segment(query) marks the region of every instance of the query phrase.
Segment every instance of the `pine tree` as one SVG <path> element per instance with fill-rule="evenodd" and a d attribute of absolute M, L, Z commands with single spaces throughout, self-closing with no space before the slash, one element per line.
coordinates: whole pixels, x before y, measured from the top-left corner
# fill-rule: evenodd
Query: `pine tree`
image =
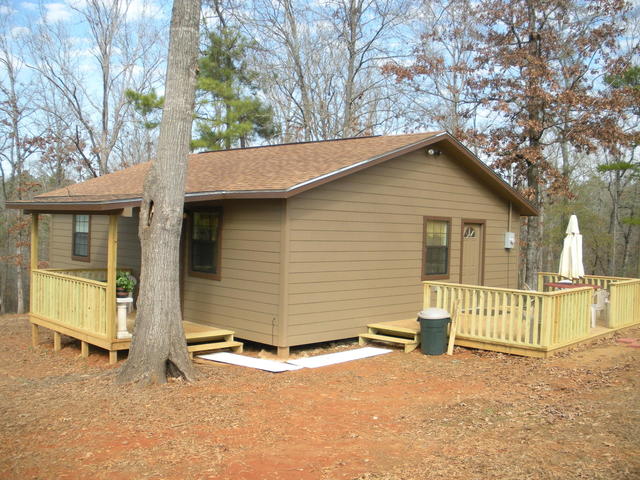
<path fill-rule="evenodd" d="M 229 28 L 222 28 L 219 33 L 213 32 L 209 34 L 209 44 L 199 63 L 199 67 L 195 133 L 197 137 L 192 142 L 193 149 L 219 150 L 240 146 L 245 147 L 251 139 L 258 137 L 267 140 L 277 135 L 277 129 L 273 123 L 273 113 L 271 108 L 267 106 L 256 96 L 255 73 L 249 70 L 244 60 L 249 43 L 239 33 Z"/>

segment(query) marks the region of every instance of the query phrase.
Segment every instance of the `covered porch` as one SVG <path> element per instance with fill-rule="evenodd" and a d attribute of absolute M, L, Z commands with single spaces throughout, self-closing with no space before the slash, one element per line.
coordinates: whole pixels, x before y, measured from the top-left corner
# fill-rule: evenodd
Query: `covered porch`
<path fill-rule="evenodd" d="M 117 264 L 118 254 L 118 222 L 123 210 L 105 213 L 108 217 L 107 254 L 105 268 L 39 268 L 38 248 L 39 242 L 39 213 L 32 213 L 31 236 L 31 269 L 29 317 L 32 331 L 32 345 L 39 345 L 39 328 L 43 327 L 52 330 L 54 351 L 61 350 L 61 334 L 80 340 L 82 357 L 88 357 L 90 345 L 108 350 L 110 364 L 117 363 L 119 351 L 128 350 L 131 342 L 130 336 L 118 335 L 118 315 L 116 297 L 116 271 L 133 271 L 130 266 Z M 231 349 L 237 352 L 242 351 L 242 343 L 235 340 L 233 331 L 187 321 L 183 322 L 189 353 L 222 349 Z M 135 320 L 135 310 L 129 314 L 129 328 Z M 126 314 L 123 322 L 126 326 Z"/>

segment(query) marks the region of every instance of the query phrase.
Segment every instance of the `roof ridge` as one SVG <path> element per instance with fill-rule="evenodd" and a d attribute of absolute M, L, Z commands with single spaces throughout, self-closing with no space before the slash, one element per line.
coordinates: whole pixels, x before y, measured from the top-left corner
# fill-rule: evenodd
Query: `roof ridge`
<path fill-rule="evenodd" d="M 432 135 L 445 132 L 443 130 L 437 130 L 439 131 L 427 132 L 406 133 L 391 135 L 375 135 L 361 136 L 315 140 L 311 140 L 281 143 L 269 145 L 260 145 L 217 150 L 210 150 L 199 152 L 194 152 L 189 155 L 198 155 L 215 153 L 237 151 L 274 147 L 297 145 L 302 145 L 316 143 L 338 142 L 343 141 L 368 139 L 373 138 L 382 138 L 421 135 Z"/>

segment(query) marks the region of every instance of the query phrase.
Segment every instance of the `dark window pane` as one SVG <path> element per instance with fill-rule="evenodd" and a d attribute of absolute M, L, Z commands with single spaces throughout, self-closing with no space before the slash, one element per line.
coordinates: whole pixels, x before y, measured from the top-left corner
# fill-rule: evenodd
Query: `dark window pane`
<path fill-rule="evenodd" d="M 449 240 L 448 236 L 449 222 L 445 221 L 427 220 L 425 231 L 425 258 L 424 275 L 446 275 L 448 272 L 448 246 Z"/>
<path fill-rule="evenodd" d="M 79 257 L 89 257 L 89 241 L 90 219 L 89 215 L 75 215 L 73 221 L 74 221 L 73 242 L 73 255 Z"/>
<path fill-rule="evenodd" d="M 448 249 L 445 245 L 444 247 L 428 247 L 426 255 L 426 268 L 425 275 L 442 275 L 447 274 L 448 256 Z"/>
<path fill-rule="evenodd" d="M 218 270 L 218 244 L 220 215 L 217 211 L 216 213 L 194 213 L 192 219 L 191 246 L 191 270 L 196 272 L 216 274 Z"/>
<path fill-rule="evenodd" d="M 89 249 L 88 240 L 88 233 L 80 233 L 76 232 L 74 238 L 74 256 L 81 256 L 85 257 L 89 255 L 88 247 Z"/>

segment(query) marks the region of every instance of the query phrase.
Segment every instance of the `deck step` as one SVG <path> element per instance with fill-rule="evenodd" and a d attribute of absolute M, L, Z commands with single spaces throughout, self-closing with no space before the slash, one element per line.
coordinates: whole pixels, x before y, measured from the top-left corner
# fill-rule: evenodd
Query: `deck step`
<path fill-rule="evenodd" d="M 401 334 L 406 337 L 410 338 L 416 335 L 419 331 L 419 325 L 416 321 L 411 321 L 410 324 L 416 324 L 413 328 L 409 328 L 404 326 L 397 325 L 389 323 L 376 323 L 367 325 L 369 332 L 377 331 L 397 334 Z"/>
<path fill-rule="evenodd" d="M 405 353 L 411 352 L 417 347 L 419 343 L 416 339 L 412 339 L 400 337 L 386 335 L 382 335 L 374 333 L 364 333 L 359 335 L 359 343 L 362 345 L 366 344 L 369 341 L 376 341 L 395 344 L 399 344 L 403 346 Z"/>
<path fill-rule="evenodd" d="M 242 353 L 243 349 L 243 343 L 235 340 L 228 341 L 194 344 L 188 345 L 187 349 L 191 356 L 195 353 L 218 350 L 227 349 L 232 349 L 236 353 Z"/>

